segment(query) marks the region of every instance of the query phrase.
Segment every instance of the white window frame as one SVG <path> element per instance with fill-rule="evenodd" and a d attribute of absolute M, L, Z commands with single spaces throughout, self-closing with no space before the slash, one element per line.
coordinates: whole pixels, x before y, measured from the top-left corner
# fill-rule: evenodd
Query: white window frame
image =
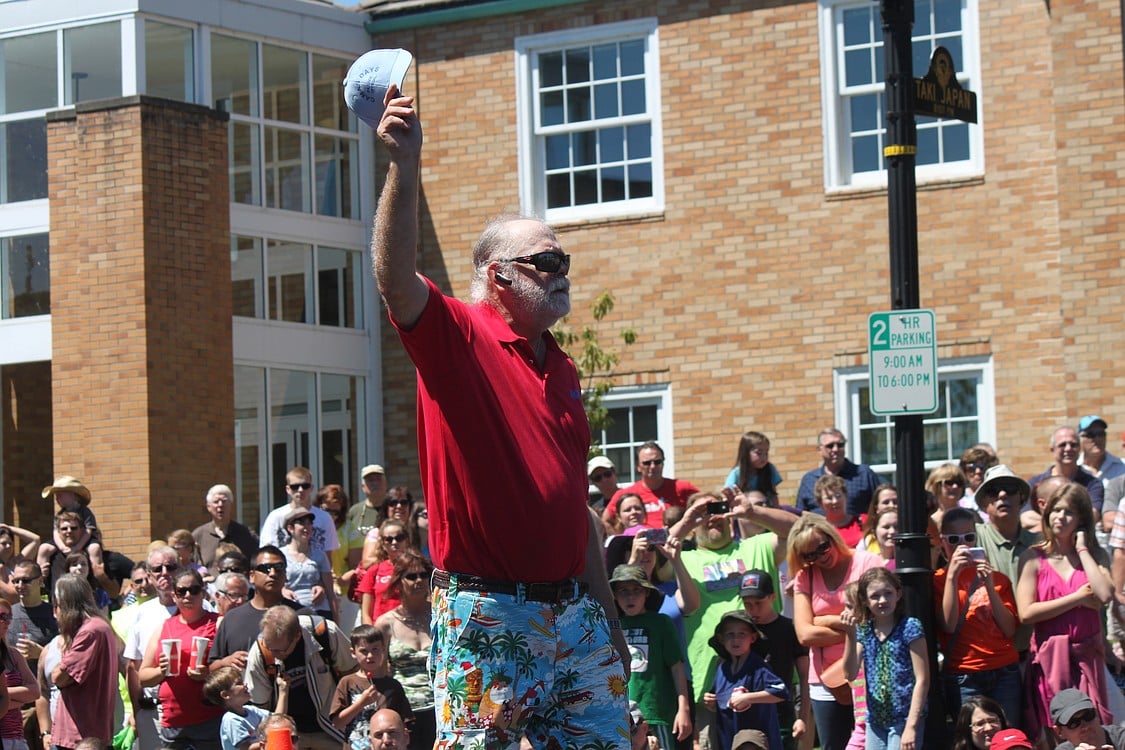
<path fill-rule="evenodd" d="M 996 437 L 995 411 L 994 363 L 991 355 L 940 360 L 938 364 L 938 375 L 939 387 L 946 381 L 960 374 L 973 374 L 979 376 L 977 391 L 979 441 L 995 445 Z M 869 385 L 869 369 L 865 366 L 856 368 L 841 368 L 834 371 L 833 378 L 836 424 L 845 434 L 848 441 L 846 450 L 848 459 L 856 463 L 861 463 L 861 454 L 859 402 L 859 388 Z M 892 475 L 898 470 L 895 463 L 869 464 L 875 472 L 884 475 Z M 924 466 L 927 471 L 950 461 L 955 462 L 961 458 L 959 454 L 951 457 L 924 461 Z M 924 423 L 933 415 L 923 415 Z M 892 422 L 894 417 L 885 417 Z"/>
<path fill-rule="evenodd" d="M 663 213 L 664 206 L 661 95 L 657 18 L 646 18 L 637 20 L 515 38 L 515 51 L 519 189 L 521 209 L 524 213 L 541 217 L 553 224 Z M 545 153 L 544 136 L 590 129 L 566 124 L 543 129 L 538 126 L 538 55 L 571 47 L 637 39 L 644 39 L 646 113 L 588 121 L 600 128 L 646 123 L 651 126 L 651 153 L 652 193 L 650 197 L 551 209 L 546 208 Z"/>
<path fill-rule="evenodd" d="M 617 466 L 618 482 L 621 487 L 636 481 L 630 478 L 635 467 L 636 451 L 642 441 L 655 440 L 665 452 L 664 476 L 675 477 L 675 451 L 673 437 L 673 423 L 671 386 L 667 384 L 641 386 L 617 387 L 610 390 L 603 398 L 603 405 L 609 409 L 652 406 L 656 406 L 656 435 L 644 436 L 633 436 L 641 440 L 630 448 L 630 463 L 626 466 Z"/>
<path fill-rule="evenodd" d="M 853 173 L 847 97 L 841 94 L 843 83 L 843 29 L 841 20 L 843 9 L 870 3 L 874 9 L 875 19 L 879 19 L 878 0 L 818 0 L 818 10 L 823 130 L 824 178 L 826 191 L 885 188 L 887 184 L 886 166 L 877 171 Z M 960 71 L 956 78 L 962 86 L 976 93 L 978 102 L 978 123 L 968 125 L 970 159 L 946 163 L 920 165 L 916 166 L 916 179 L 919 184 L 982 177 L 985 169 L 983 128 L 984 114 L 980 54 L 980 37 L 978 0 L 962 0 L 961 18 L 963 59 L 954 60 Z M 855 93 L 871 93 L 884 91 L 884 83 L 877 83 Z M 919 116 L 917 120 L 920 130 L 936 120 Z M 927 71 L 915 69 L 914 77 L 923 77 Z M 885 121 L 878 125 L 885 134 Z M 882 44 L 880 39 L 878 54 L 882 55 Z"/>

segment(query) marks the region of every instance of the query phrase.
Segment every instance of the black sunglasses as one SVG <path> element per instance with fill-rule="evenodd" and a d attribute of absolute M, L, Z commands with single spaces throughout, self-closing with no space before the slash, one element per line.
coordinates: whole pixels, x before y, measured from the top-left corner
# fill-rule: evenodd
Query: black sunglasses
<path fill-rule="evenodd" d="M 33 577 L 13 577 L 9 580 L 15 585 L 30 584 L 41 577 L 39 576 L 35 576 Z"/>
<path fill-rule="evenodd" d="M 219 573 L 230 573 L 234 572 L 244 574 L 248 571 L 240 567 L 234 566 L 236 567 L 225 567 L 219 568 Z"/>
<path fill-rule="evenodd" d="M 405 580 L 413 582 L 428 578 L 427 573 L 417 572 L 411 572 L 409 573 L 404 573 L 401 577 Z"/>
<path fill-rule="evenodd" d="M 175 590 L 176 596 L 183 597 L 190 595 L 194 596 L 202 594 L 203 589 L 202 585 L 197 584 L 193 584 L 186 587 L 176 587 Z"/>
<path fill-rule="evenodd" d="M 393 507 L 411 505 L 413 501 L 406 499 L 389 499 L 385 501 L 386 506 Z"/>
<path fill-rule="evenodd" d="M 1091 722 L 1097 717 L 1096 711 L 1092 709 L 1088 709 L 1075 715 L 1064 725 L 1069 729 L 1076 729 L 1083 724 Z"/>
<path fill-rule="evenodd" d="M 386 535 L 382 537 L 384 542 L 391 543 L 400 543 L 406 539 L 406 534 L 399 534 L 397 535 Z"/>
<path fill-rule="evenodd" d="M 595 483 L 599 482 L 603 479 L 614 475 L 616 473 L 612 470 L 607 470 L 597 473 L 591 475 L 591 480 Z"/>
<path fill-rule="evenodd" d="M 551 250 L 531 255 L 504 259 L 504 262 L 518 262 L 532 265 L 537 271 L 551 273 L 559 273 L 564 267 L 569 269 L 571 255 Z"/>
<path fill-rule="evenodd" d="M 162 565 L 153 565 L 149 567 L 149 571 L 156 574 L 176 572 L 179 568 L 179 566 L 174 564 L 164 564 Z"/>
<path fill-rule="evenodd" d="M 641 461 L 640 464 L 647 467 L 657 465 L 664 465 L 664 459 L 652 459 L 654 460 Z"/>
<path fill-rule="evenodd" d="M 806 562 L 814 562 L 826 555 L 831 548 L 832 544 L 831 540 L 826 540 L 811 551 L 801 553 L 801 558 Z"/>
<path fill-rule="evenodd" d="M 291 483 L 287 485 L 290 490 L 295 492 L 299 490 L 307 490 L 312 488 L 312 484 L 308 482 L 301 482 L 297 483 Z"/>
<path fill-rule="evenodd" d="M 266 563 L 255 565 L 253 570 L 266 575 L 274 571 L 284 574 L 286 570 L 286 562 L 276 562 L 274 563 Z"/>

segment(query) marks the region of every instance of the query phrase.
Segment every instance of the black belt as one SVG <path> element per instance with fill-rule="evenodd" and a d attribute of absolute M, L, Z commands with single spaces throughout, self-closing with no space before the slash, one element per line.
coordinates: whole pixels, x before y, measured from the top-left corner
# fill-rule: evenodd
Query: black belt
<path fill-rule="evenodd" d="M 587 583 L 571 579 L 556 582 L 540 583 L 526 583 L 488 579 L 476 576 L 449 572 L 435 569 L 432 578 L 432 586 L 443 589 L 449 589 L 454 583 L 456 589 L 469 591 L 508 595 L 542 603 L 558 603 L 574 600 L 588 593 L 589 587 Z"/>

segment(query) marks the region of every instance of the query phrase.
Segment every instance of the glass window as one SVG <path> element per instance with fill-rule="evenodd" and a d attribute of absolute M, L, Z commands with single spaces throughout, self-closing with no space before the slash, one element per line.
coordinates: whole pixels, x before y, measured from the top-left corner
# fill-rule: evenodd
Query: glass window
<path fill-rule="evenodd" d="M 280 492 L 288 468 L 299 465 L 309 467 L 314 463 L 311 452 L 310 435 L 316 435 L 316 406 L 315 385 L 315 373 L 280 369 L 268 370 L 270 414 L 269 434 L 270 444 L 269 449 L 272 465 L 269 475 L 272 480 L 269 486 Z"/>
<path fill-rule="evenodd" d="M 0 203 L 8 203 L 46 198 L 48 193 L 47 176 L 46 120 L 43 116 L 28 120 L 18 120 L 0 124 Z"/>
<path fill-rule="evenodd" d="M 265 196 L 266 207 L 309 212 L 309 184 L 306 177 L 306 166 L 308 162 L 308 134 L 298 131 L 268 126 L 264 129 Z"/>
<path fill-rule="evenodd" d="M 346 106 L 343 96 L 343 88 L 341 83 L 346 76 L 348 66 L 345 61 L 313 53 L 312 58 L 313 99 L 313 122 L 317 127 L 356 133 L 358 121 Z"/>
<path fill-rule="evenodd" d="M 55 31 L 10 38 L 0 42 L 0 68 L 3 74 L 3 91 L 0 97 L 0 115 L 25 111 L 54 108 L 58 106 L 57 79 L 57 36 Z"/>
<path fill-rule="evenodd" d="M 232 255 L 233 309 L 235 315 L 335 327 L 363 328 L 363 292 L 365 279 L 361 251 L 273 239 L 265 240 L 266 256 L 262 256 L 263 239 L 237 235 L 232 238 Z"/>
<path fill-rule="evenodd" d="M 259 206 L 261 202 L 259 127 L 248 123 L 232 121 L 229 127 L 230 136 L 229 143 L 231 198 L 233 202 Z"/>
<path fill-rule="evenodd" d="M 263 317 L 262 273 L 263 271 L 262 244 L 260 239 L 235 235 L 232 238 L 231 258 L 232 262 L 233 315 L 248 317 Z"/>
<path fill-rule="evenodd" d="M 64 59 L 65 104 L 72 105 L 79 102 L 122 96 L 121 25 L 117 22 L 65 29 L 63 33 Z"/>
<path fill-rule="evenodd" d="M 316 213 L 322 215 L 358 219 L 359 211 L 358 160 L 358 140 L 316 135 L 315 139 L 316 147 Z"/>
<path fill-rule="evenodd" d="M 152 21 L 145 21 L 144 27 L 145 43 L 145 74 L 147 93 L 152 96 L 190 102 L 195 101 L 195 82 L 193 32 L 188 28 Z"/>
<path fill-rule="evenodd" d="M 3 286 L 0 290 L 3 318 L 14 318 L 50 314 L 49 242 L 47 233 L 16 237 L 0 238 L 0 268 L 2 272 Z"/>
<path fill-rule="evenodd" d="M 304 323 L 313 322 L 310 306 L 313 295 L 311 279 L 312 248 L 309 244 L 270 240 L 267 245 L 268 291 L 267 310 L 270 319 Z"/>
<path fill-rule="evenodd" d="M 358 160 L 359 145 L 356 120 L 344 106 L 341 82 L 350 61 L 321 54 L 212 34 L 213 86 L 215 107 L 231 113 L 231 189 L 233 202 L 295 212 L 337 217 L 356 221 L 360 219 Z"/>
<path fill-rule="evenodd" d="M 306 77 L 307 53 L 296 50 L 266 44 L 262 46 L 262 57 L 264 112 L 264 118 L 294 123 L 308 123 L 307 106 L 308 99 Z"/>
<path fill-rule="evenodd" d="M 356 477 L 367 451 L 363 420 L 365 378 L 356 376 L 287 369 L 235 366 L 235 441 L 238 454 L 236 491 L 239 503 L 239 520 L 255 529 L 270 510 L 286 501 L 283 486 L 285 473 L 293 466 L 302 465 L 310 469 L 318 486 L 329 483 L 341 483 L 352 497 L 358 492 Z"/>
<path fill-rule="evenodd" d="M 362 313 L 359 304 L 361 297 L 361 285 L 364 280 L 361 265 L 361 257 L 358 252 L 341 249 L 321 247 L 317 251 L 318 321 L 319 325 L 354 328 L 361 327 Z"/>
<path fill-rule="evenodd" d="M 268 453 L 263 451 L 262 440 L 266 433 L 265 369 L 238 365 L 234 369 L 235 409 L 235 443 L 237 456 L 236 509 L 236 515 L 240 521 L 255 530 L 259 529 L 264 516 L 273 507 L 271 494 L 262 492 L 263 473 L 269 468 L 263 464 Z"/>
<path fill-rule="evenodd" d="M 358 437 L 363 430 L 359 420 L 364 411 L 363 404 L 363 378 L 342 375 L 324 374 L 321 378 L 320 404 L 321 408 L 321 485 L 331 483 L 340 484 L 350 492 L 354 491 L 352 478 L 357 476 L 360 466 L 358 447 Z"/>
<path fill-rule="evenodd" d="M 598 452 L 610 458 L 615 464 L 619 485 L 625 485 L 637 481 L 636 466 L 636 452 L 643 443 L 654 440 L 660 443 L 666 454 L 666 475 L 672 476 L 673 448 L 670 406 L 670 395 L 666 386 L 639 388 L 615 388 L 605 395 L 603 405 L 607 408 L 610 421 L 605 428 L 593 433 L 591 438 Z"/>
<path fill-rule="evenodd" d="M 829 187 L 880 185 L 887 181 L 882 151 L 886 145 L 883 32 L 879 3 L 874 0 L 820 0 L 823 23 L 832 23 L 832 32 L 821 37 L 833 40 L 833 48 L 821 50 L 821 67 L 824 90 L 831 93 L 830 106 L 825 109 L 827 181 Z M 921 78 L 927 72 L 932 51 L 941 45 L 950 51 L 958 68 L 957 78 L 963 87 L 975 91 L 980 89 L 977 55 L 976 0 L 914 0 L 915 22 L 912 37 L 914 75 Z M 917 162 L 919 179 L 949 177 L 980 171 L 983 143 L 979 127 L 958 121 L 917 117 Z"/>
<path fill-rule="evenodd" d="M 659 125 L 659 82 L 654 74 L 657 68 L 655 22 L 645 21 L 594 27 L 575 32 L 527 37 L 516 41 L 521 63 L 526 67 L 530 90 L 518 92 L 529 114 L 531 153 L 521 155 L 521 178 L 529 210 L 552 221 L 661 210 L 662 202 Z"/>
<path fill-rule="evenodd" d="M 994 438 L 993 418 L 994 414 L 991 368 L 991 360 L 976 362 L 939 363 L 939 405 L 935 413 L 923 417 L 924 462 L 928 469 L 944 463 L 958 461 L 964 450 L 979 442 L 992 442 Z M 890 476 L 896 471 L 893 417 L 872 415 L 869 409 L 870 393 L 867 371 L 842 375 L 846 413 L 839 423 L 850 425 L 850 434 L 860 438 L 848 442 L 849 458 L 855 462 L 868 464 L 878 473 Z"/>
<path fill-rule="evenodd" d="M 222 111 L 256 117 L 259 111 L 257 45 L 252 41 L 230 37 L 219 34 L 211 34 L 211 65 L 213 106 Z"/>

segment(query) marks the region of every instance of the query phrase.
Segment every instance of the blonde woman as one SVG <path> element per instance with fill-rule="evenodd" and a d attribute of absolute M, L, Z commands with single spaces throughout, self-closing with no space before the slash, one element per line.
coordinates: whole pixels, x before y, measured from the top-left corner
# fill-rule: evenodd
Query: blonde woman
<path fill-rule="evenodd" d="M 794 623 L 799 642 L 810 648 L 809 693 L 822 750 L 843 750 L 852 732 L 854 721 L 850 687 L 843 678 L 843 660 L 846 628 L 841 619 L 846 605 L 844 588 L 870 569 L 885 566 L 883 558 L 870 552 L 849 548 L 833 525 L 820 515 L 806 514 L 797 520 L 789 534 L 787 550 L 789 569 L 794 574 Z"/>

